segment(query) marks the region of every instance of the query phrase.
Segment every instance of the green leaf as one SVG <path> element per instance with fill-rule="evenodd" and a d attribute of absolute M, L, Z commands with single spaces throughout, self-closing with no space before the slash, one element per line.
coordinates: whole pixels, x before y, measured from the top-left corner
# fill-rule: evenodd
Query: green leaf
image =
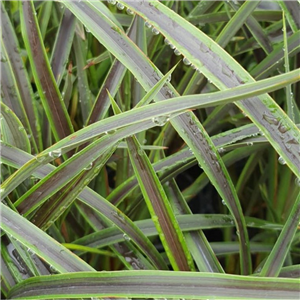
<path fill-rule="evenodd" d="M 56 270 L 62 273 L 84 271 L 93 271 L 93 268 L 62 246 L 41 230 L 35 226 L 23 217 L 19 215 L 1 203 L 1 228 L 8 234 L 12 236 L 25 246 L 42 258 Z"/>
<path fill-rule="evenodd" d="M 7 143 L 18 148 L 27 152 L 30 153 L 31 151 L 30 143 L 25 129 L 23 125 L 11 109 L 7 106 L 1 102 L 1 123 L 0 121 L 1 126 L 1 130 L 2 140 Z"/>
<path fill-rule="evenodd" d="M 158 1 L 150 1 L 151 4 L 142 2 L 133 2 L 121 1 L 149 21 L 187 58 L 200 71 L 221 90 L 247 83 L 254 82 L 254 79 L 226 52 L 207 36 L 195 27 Z M 300 172 L 300 156 L 298 151 L 300 140 L 300 131 L 290 119 L 285 115 L 281 109 L 271 97 L 267 95 L 263 95 L 235 103 L 239 108 L 247 114 L 252 121 L 264 134 L 274 148 L 285 161 L 288 166 L 297 176 Z M 287 141 L 293 141 L 288 148 L 286 147 Z M 277 120 L 275 123 L 270 120 Z M 188 49 L 185 45 L 189 45 Z"/>
<path fill-rule="evenodd" d="M 148 271 L 123 271 L 121 272 L 77 273 L 65 275 L 56 275 L 33 278 L 28 279 L 17 285 L 9 292 L 9 298 L 28 299 L 70 298 L 95 297 L 116 297 L 147 298 L 151 297 L 160 298 L 164 297 L 171 298 L 200 299 L 206 298 L 223 299 L 297 299 L 299 292 L 299 281 L 295 279 L 247 277 L 221 274 L 186 272 Z"/>
<path fill-rule="evenodd" d="M 279 275 L 282 266 L 289 250 L 295 234 L 298 228 L 300 216 L 300 192 L 294 204 L 287 220 L 277 240 L 260 273 L 260 276 L 267 276 L 274 277 Z"/>
<path fill-rule="evenodd" d="M 172 266 L 175 271 L 178 270 L 185 271 L 194 269 L 192 259 L 188 250 L 182 233 L 163 188 L 146 154 L 139 144 L 138 140 L 134 137 L 127 138 L 128 150 L 133 167 L 145 200 L 152 219 L 157 229 L 161 241 Z"/>

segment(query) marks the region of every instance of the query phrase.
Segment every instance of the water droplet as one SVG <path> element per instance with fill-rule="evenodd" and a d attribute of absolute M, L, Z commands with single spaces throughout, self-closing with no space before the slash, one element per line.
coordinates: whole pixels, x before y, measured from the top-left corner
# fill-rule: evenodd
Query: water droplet
<path fill-rule="evenodd" d="M 221 172 L 221 167 L 218 161 L 216 161 L 216 167 L 217 171 Z"/>
<path fill-rule="evenodd" d="M 288 128 L 284 125 L 280 123 L 278 127 L 278 130 L 282 133 L 284 133 L 288 131 L 290 129 Z"/>
<path fill-rule="evenodd" d="M 171 74 L 170 74 L 167 79 L 166 82 L 170 82 L 171 80 Z"/>
<path fill-rule="evenodd" d="M 186 65 L 191 65 L 191 63 L 185 56 L 183 59 L 183 63 Z"/>
<path fill-rule="evenodd" d="M 175 49 L 174 52 L 174 54 L 178 56 L 182 54 L 181 53 L 178 49 Z"/>
<path fill-rule="evenodd" d="M 32 249 L 28 248 L 27 251 L 30 255 L 36 254 L 35 253 Z"/>
<path fill-rule="evenodd" d="M 55 149 L 57 150 L 53 150 L 52 153 L 52 157 L 56 157 L 54 158 L 60 157 L 62 153 L 61 149 Z"/>
<path fill-rule="evenodd" d="M 165 37 L 164 42 L 166 45 L 170 45 L 172 43 L 166 38 Z"/>
<path fill-rule="evenodd" d="M 118 2 L 117 5 L 117 9 L 122 10 L 124 9 L 124 5 L 122 3 Z"/>
<path fill-rule="evenodd" d="M 124 240 L 126 241 L 130 241 L 131 239 L 128 235 L 124 233 L 123 236 Z"/>
<path fill-rule="evenodd" d="M 6 57 L 1 57 L 1 62 L 6 62 L 7 61 Z"/>
<path fill-rule="evenodd" d="M 207 48 L 207 46 L 203 44 L 200 46 L 200 51 L 204 53 L 208 53 L 209 52 L 209 48 Z"/>
<path fill-rule="evenodd" d="M 222 69 L 222 73 L 228 77 L 230 77 L 232 74 L 232 70 L 229 69 L 228 66 L 224 66 L 223 64 Z"/>
<path fill-rule="evenodd" d="M 174 97 L 174 95 L 173 91 L 169 90 L 168 89 L 167 93 L 170 98 Z"/>
<path fill-rule="evenodd" d="M 150 29 L 152 26 L 147 20 L 144 24 L 145 26 L 146 27 Z"/>
<path fill-rule="evenodd" d="M 253 142 L 247 142 L 247 146 L 253 146 Z"/>
<path fill-rule="evenodd" d="M 223 198 L 222 200 L 222 204 L 225 205 L 226 205 L 226 202 Z"/>
<path fill-rule="evenodd" d="M 276 117 L 273 117 L 275 116 L 269 114 L 268 112 L 264 112 L 263 115 L 263 119 L 267 121 L 269 124 L 278 125 L 279 123 L 279 122 Z"/>
<path fill-rule="evenodd" d="M 18 130 L 19 128 L 19 131 L 22 131 L 26 129 L 22 126 L 19 126 Z"/>
<path fill-rule="evenodd" d="M 88 170 L 92 169 L 93 165 L 93 163 L 92 161 L 89 165 L 84 168 L 84 170 Z"/>
<path fill-rule="evenodd" d="M 159 126 L 161 126 L 165 125 L 165 123 L 169 121 L 169 117 L 167 116 L 158 116 L 160 117 L 156 117 L 152 119 L 153 123 L 154 123 Z"/>
<path fill-rule="evenodd" d="M 295 184 L 300 187 L 300 178 L 295 178 Z"/>
<path fill-rule="evenodd" d="M 115 0 L 108 0 L 108 3 L 112 5 L 114 5 L 118 2 Z"/>
<path fill-rule="evenodd" d="M 128 7 L 126 11 L 128 15 L 132 15 L 135 13 L 129 8 Z"/>
<path fill-rule="evenodd" d="M 155 35 L 158 35 L 159 34 L 159 30 L 157 30 L 157 29 L 153 27 L 152 29 L 152 33 Z"/>
<path fill-rule="evenodd" d="M 0 193 L 2 193 L 6 190 L 4 188 L 0 188 Z"/>
<path fill-rule="evenodd" d="M 219 154 L 220 153 L 223 153 L 227 151 L 222 147 L 218 149 Z"/>
<path fill-rule="evenodd" d="M 125 218 L 123 214 L 122 215 L 121 211 L 116 211 L 118 212 L 114 211 L 110 213 L 114 216 L 114 217 L 118 219 L 123 223 L 125 224 Z"/>
<path fill-rule="evenodd" d="M 285 165 L 286 163 L 286 162 L 283 157 L 280 156 L 278 159 L 278 161 L 281 165 Z"/>
<path fill-rule="evenodd" d="M 50 268 L 51 273 L 56 274 L 54 273 L 58 273 L 57 269 L 55 267 L 51 265 L 50 264 L 49 270 Z"/>

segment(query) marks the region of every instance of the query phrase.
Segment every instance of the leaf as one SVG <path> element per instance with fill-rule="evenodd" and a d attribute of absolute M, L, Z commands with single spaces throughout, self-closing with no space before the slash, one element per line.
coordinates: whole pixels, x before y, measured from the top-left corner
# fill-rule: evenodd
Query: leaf
<path fill-rule="evenodd" d="M 242 86 L 222 92 L 212 93 L 208 95 L 194 95 L 178 97 L 161 102 L 152 104 L 149 106 L 141 107 L 131 111 L 123 112 L 122 114 L 105 119 L 90 125 L 63 139 L 39 154 L 36 158 L 23 167 L 16 172 L 2 184 L 3 192 L 3 198 L 24 180 L 37 168 L 44 164 L 52 161 L 54 157 L 49 156 L 49 153 L 57 151 L 63 153 L 75 148 L 78 144 L 83 143 L 103 133 L 132 124 L 143 123 L 148 123 L 147 128 L 157 125 L 157 122 L 150 125 L 148 120 L 180 111 L 184 111 L 184 109 L 197 106 L 200 107 L 206 107 L 242 99 L 245 94 L 241 94 L 246 90 L 247 95 L 256 95 L 265 91 L 273 90 L 286 85 L 291 82 L 299 81 L 300 77 L 299 72 L 296 70 L 286 74 L 277 76 L 274 78 L 263 80 L 263 81 Z M 295 142 L 292 139 L 290 143 Z"/>
<path fill-rule="evenodd" d="M 128 150 L 133 167 L 141 189 L 151 217 L 157 229 L 161 241 L 172 266 L 175 271 L 178 270 L 185 271 L 194 269 L 192 259 L 188 250 L 182 233 L 163 188 L 153 169 L 148 157 L 144 151 L 140 146 L 138 140 L 134 137 L 127 138 Z"/>
<path fill-rule="evenodd" d="M 133 2 L 121 1 L 153 24 L 177 49 L 217 87 L 222 90 L 249 82 L 254 82 L 254 79 L 226 52 L 208 37 L 195 27 L 158 1 L 152 1 L 148 3 L 140 2 Z M 273 99 L 267 95 L 264 95 L 236 103 L 239 108 L 247 114 L 252 121 L 264 134 L 274 148 L 284 159 L 289 167 L 297 177 L 300 172 L 300 156 L 298 151 L 300 140 L 300 131 L 295 125 L 283 112 Z M 296 141 L 286 148 L 287 141 Z M 270 118 L 278 120 L 274 125 Z M 188 50 L 185 45 L 189 45 Z"/>
<path fill-rule="evenodd" d="M 53 134 L 56 140 L 58 140 L 67 136 L 73 132 L 73 128 L 60 94 L 52 72 L 50 66 L 42 40 L 40 31 L 37 24 L 37 19 L 34 13 L 34 7 L 32 1 L 26 1 L 21 3 L 20 8 L 21 25 L 24 42 L 26 47 L 36 85 L 45 111 L 48 119 L 50 123 Z"/>
<path fill-rule="evenodd" d="M 76 21 L 76 19 L 72 13 L 67 9 L 65 9 L 62 17 L 58 32 L 56 36 L 55 42 L 50 61 L 51 61 L 51 66 L 53 74 L 58 86 L 61 81 L 63 77 L 63 73 L 65 69 L 70 52 L 74 36 Z M 57 5 L 61 5 L 58 2 Z"/>
<path fill-rule="evenodd" d="M 26 131 L 23 125 L 11 109 L 1 102 L 1 134 L 2 138 L 1 138 L 3 141 L 29 153 L 31 152 L 29 139 L 28 139 Z"/>
<path fill-rule="evenodd" d="M 109 222 L 114 224 L 134 242 L 146 255 L 155 267 L 162 269 L 168 269 L 158 252 L 154 246 L 143 234 L 134 224 L 130 219 L 117 208 L 110 203 L 105 199 L 95 192 L 89 188 L 85 188 L 78 197 L 78 199 L 91 208 L 105 217 Z M 5 147 L 6 157 L 11 155 L 22 165 L 31 159 L 32 156 L 30 156 L 20 150 L 8 147 Z M 39 169 L 34 175 L 39 178 L 43 178 L 53 171 L 55 167 L 50 165 L 46 165 Z M 4 146 L 3 151 L 4 153 Z"/>
<path fill-rule="evenodd" d="M 10 20 L 4 7 L 4 3 L 1 3 L 2 34 L 2 49 L 6 54 L 9 59 L 9 62 L 11 67 L 11 71 L 15 81 L 12 88 L 13 90 L 13 94 L 19 94 L 18 101 L 9 101 L 11 105 L 11 109 L 13 109 L 15 113 L 20 112 L 18 116 L 23 125 L 31 136 L 32 147 L 37 151 L 37 147 L 41 150 L 41 136 L 38 128 L 36 124 L 37 118 L 37 113 L 35 105 L 33 93 L 27 73 L 21 56 L 19 44 L 14 30 Z M 2 78 L 2 85 L 3 83 L 3 76 Z"/>
<path fill-rule="evenodd" d="M 260 276 L 267 276 L 274 277 L 279 275 L 282 266 L 292 243 L 295 234 L 298 228 L 300 216 L 300 192 L 294 204 L 287 220 L 278 238 L 274 247 L 268 257 L 260 273 Z"/>
<path fill-rule="evenodd" d="M 59 272 L 66 273 L 66 272 L 93 271 L 93 268 L 72 253 L 64 247 L 59 244 L 48 235 L 25 219 L 1 203 L 1 228 L 8 234 L 12 236 L 25 246 L 49 263 L 55 269 Z"/>
<path fill-rule="evenodd" d="M 30 278 L 15 286 L 8 294 L 9 298 L 28 299 L 70 298 L 95 297 L 118 297 L 147 298 L 151 297 L 160 298 L 164 297 L 171 298 L 201 299 L 205 298 L 224 299 L 224 298 L 233 299 L 297 299 L 299 291 L 299 281 L 295 279 L 247 277 L 222 274 L 206 273 L 184 272 L 150 271 L 123 271 L 121 272 L 76 273 L 65 275 L 59 275 L 45 276 L 34 278 Z"/>

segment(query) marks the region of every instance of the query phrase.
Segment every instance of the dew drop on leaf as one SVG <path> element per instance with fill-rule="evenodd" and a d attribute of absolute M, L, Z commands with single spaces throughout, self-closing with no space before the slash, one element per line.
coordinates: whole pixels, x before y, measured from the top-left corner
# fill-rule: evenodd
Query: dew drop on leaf
<path fill-rule="evenodd" d="M 62 156 L 61 155 L 61 149 L 58 149 L 51 151 L 48 153 L 50 157 L 55 158 Z"/>
<path fill-rule="evenodd" d="M 286 163 L 286 162 L 283 157 L 280 156 L 278 159 L 278 161 L 281 165 L 285 165 Z"/>
<path fill-rule="evenodd" d="M 135 13 L 129 8 L 128 9 L 127 7 L 126 12 L 128 15 L 132 15 Z"/>
<path fill-rule="evenodd" d="M 145 24 L 145 27 L 149 28 L 149 29 L 153 26 L 147 21 L 143 24 Z"/>
<path fill-rule="evenodd" d="M 118 2 L 117 5 L 117 7 L 119 10 L 123 10 L 124 9 L 124 5 L 122 3 Z"/>
<path fill-rule="evenodd" d="M 182 54 L 181 53 L 178 49 L 175 49 L 174 52 L 174 54 L 178 56 Z"/>
<path fill-rule="evenodd" d="M 160 117 L 156 117 L 152 119 L 153 123 L 154 123 L 159 126 L 161 126 L 165 125 L 168 120 L 169 122 L 169 117 L 167 116 L 158 116 Z"/>
<path fill-rule="evenodd" d="M 93 165 L 92 161 L 89 165 L 84 168 L 84 170 L 88 170 L 92 169 Z"/>
<path fill-rule="evenodd" d="M 191 65 L 191 63 L 185 56 L 183 59 L 183 63 L 186 65 Z"/>
<path fill-rule="evenodd" d="M 154 35 L 158 35 L 159 33 L 159 32 L 156 28 L 152 28 L 152 32 Z"/>
<path fill-rule="evenodd" d="M 127 234 L 123 234 L 123 237 L 125 241 L 130 241 L 131 239 Z"/>

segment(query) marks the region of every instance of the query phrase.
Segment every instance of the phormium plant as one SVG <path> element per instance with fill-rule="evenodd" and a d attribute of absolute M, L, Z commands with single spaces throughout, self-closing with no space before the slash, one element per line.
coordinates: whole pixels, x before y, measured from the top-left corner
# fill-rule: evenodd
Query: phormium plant
<path fill-rule="evenodd" d="M 300 90 L 299 3 L 295 1 L 161 1 L 131 0 L 87 1 L 1 1 L 1 229 L 1 290 L 3 299 L 96 299 L 100 298 L 231 299 L 296 299 L 299 295 L 300 261 L 299 257 L 300 177 Z"/>

